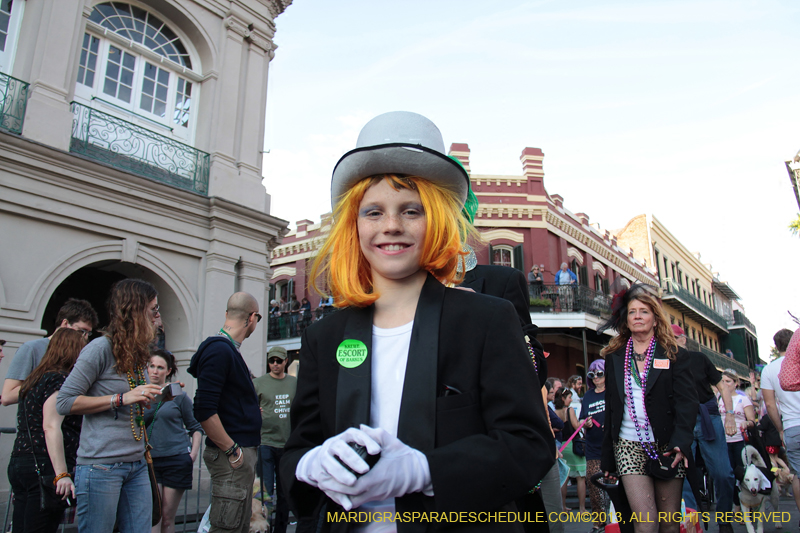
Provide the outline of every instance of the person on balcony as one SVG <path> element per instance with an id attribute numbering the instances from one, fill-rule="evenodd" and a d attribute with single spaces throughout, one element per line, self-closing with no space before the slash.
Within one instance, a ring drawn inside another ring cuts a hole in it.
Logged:
<path id="1" fill-rule="evenodd" d="M 528 280 L 530 297 L 537 299 L 541 297 L 542 290 L 543 286 L 543 279 L 542 274 L 540 270 L 540 265 L 534 264 L 528 274 L 527 279 Z"/>
<path id="2" fill-rule="evenodd" d="M 313 516 L 327 502 L 326 518 L 355 508 L 381 518 L 388 513 L 415 513 L 433 509 L 441 511 L 517 511 L 514 501 L 536 486 L 553 464 L 554 443 L 531 360 L 512 305 L 503 299 L 447 287 L 458 283 L 457 265 L 463 260 L 462 239 L 475 230 L 459 213 L 467 195 L 468 173 L 445 155 L 442 137 L 434 123 L 416 113 L 394 112 L 375 117 L 360 133 L 357 148 L 344 155 L 335 168 L 332 181 L 334 220 L 329 237 L 317 256 L 309 278 L 329 287 L 340 310 L 308 328 L 303 335 L 297 391 L 291 412 L 293 428 L 280 466 L 298 516 Z M 359 523 L 358 531 L 417 531 L 423 523 Z M 520 523 L 490 522 L 469 525 L 472 531 L 522 532 Z M 381 456 L 371 468 L 349 444 L 356 443 Z M 332 526 L 334 531 L 352 531 L 352 523 Z"/>
<path id="3" fill-rule="evenodd" d="M 577 275 L 569 269 L 566 262 L 562 262 L 560 269 L 555 275 L 555 284 L 559 286 L 558 289 L 561 311 L 571 311 L 574 307 L 574 290 L 577 284 Z"/>

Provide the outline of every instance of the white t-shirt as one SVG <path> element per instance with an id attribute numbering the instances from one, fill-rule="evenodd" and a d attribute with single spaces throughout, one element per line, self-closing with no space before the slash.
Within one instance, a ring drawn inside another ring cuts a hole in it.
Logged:
<path id="1" fill-rule="evenodd" d="M 746 426 L 746 422 L 745 407 L 753 405 L 749 398 L 741 394 L 733 393 L 732 397 L 734 416 L 737 432 L 732 436 L 726 434 L 726 443 L 740 442 L 743 441 L 743 435 L 740 429 L 742 426 Z M 726 411 L 722 397 L 720 395 L 718 402 L 720 413 L 725 413 Z"/>
<path id="2" fill-rule="evenodd" d="M 371 395 L 370 414 L 370 426 L 374 428 L 382 428 L 393 436 L 397 436 L 400 409 L 411 336 L 413 322 L 395 328 L 385 329 L 373 326 Z M 361 506 L 357 511 L 388 513 L 395 513 L 395 498 L 390 498 L 386 500 L 369 502 Z M 396 525 L 391 521 L 365 523 L 355 530 L 362 533 L 396 533 Z"/>
<path id="3" fill-rule="evenodd" d="M 656 442 L 652 430 L 646 425 L 646 421 L 643 390 L 634 377 L 631 375 L 633 404 L 637 421 L 639 423 L 641 438 L 643 442 Z M 631 399 L 626 395 L 620 432 L 620 438 L 635 442 L 639 442 L 639 436 L 636 432 L 636 428 L 632 419 L 629 413 Z M 645 435 L 645 429 L 648 429 L 649 435 Z M 626 387 L 625 382 L 622 387 Z"/>
<path id="4" fill-rule="evenodd" d="M 778 376 L 784 357 L 780 357 L 766 366 L 762 372 L 761 379 L 761 388 L 764 390 L 770 390 L 774 391 L 784 429 L 800 426 L 800 392 L 795 392 L 785 391 L 781 388 Z"/>

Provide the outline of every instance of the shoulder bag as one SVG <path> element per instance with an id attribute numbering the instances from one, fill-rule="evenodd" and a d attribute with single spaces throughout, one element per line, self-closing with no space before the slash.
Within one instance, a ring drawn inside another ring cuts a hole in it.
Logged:
<path id="1" fill-rule="evenodd" d="M 26 421 L 26 428 L 31 446 L 31 450 L 33 454 L 40 492 L 40 510 L 50 512 L 62 512 L 66 509 L 75 505 L 75 501 L 71 498 L 63 499 L 56 491 L 56 487 L 54 483 L 55 475 L 43 475 L 37 459 L 31 434 L 24 400 L 22 401 L 23 415 Z"/>
<path id="2" fill-rule="evenodd" d="M 152 505 L 152 526 L 156 525 L 161 521 L 162 515 L 162 501 L 155 473 L 152 457 L 150 451 L 152 447 L 149 443 L 149 439 L 147 433 L 147 428 L 142 426 L 145 442 L 145 446 L 144 457 L 147 464 L 151 487 Z"/>

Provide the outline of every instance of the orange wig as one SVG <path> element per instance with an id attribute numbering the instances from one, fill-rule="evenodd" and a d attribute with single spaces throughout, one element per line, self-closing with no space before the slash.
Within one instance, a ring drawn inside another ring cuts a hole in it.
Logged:
<path id="1" fill-rule="evenodd" d="M 419 192 L 427 223 L 424 246 L 420 262 L 420 268 L 429 272 L 444 283 L 459 283 L 464 274 L 457 272 L 458 263 L 463 261 L 462 238 L 478 233 L 460 214 L 461 206 L 456 194 L 423 178 L 414 176 L 406 177 L 388 174 L 365 178 L 349 189 L 340 199 L 334 210 L 332 227 L 328 237 L 314 261 L 310 275 L 314 289 L 321 294 L 326 294 L 319 284 L 323 279 L 334 299 L 334 306 L 339 307 L 351 306 L 364 307 L 376 302 L 380 295 L 374 291 L 370 265 L 361 251 L 357 226 L 359 206 L 368 188 L 384 179 L 396 190 L 409 189 Z"/>

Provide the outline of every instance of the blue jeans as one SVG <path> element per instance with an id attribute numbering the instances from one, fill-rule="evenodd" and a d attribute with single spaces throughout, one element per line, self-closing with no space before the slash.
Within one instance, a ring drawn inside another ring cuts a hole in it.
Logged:
<path id="1" fill-rule="evenodd" d="M 116 521 L 121 533 L 147 533 L 151 532 L 152 508 L 152 499 L 150 482 L 145 459 L 134 462 L 126 462 L 107 464 L 77 465 L 75 480 L 77 503 L 77 519 L 79 533 L 107 533 L 113 531 Z"/>
<path id="2" fill-rule="evenodd" d="M 696 455 L 696 448 L 699 442 L 702 457 L 713 480 L 717 499 L 716 512 L 732 512 L 732 505 L 734 481 L 734 475 L 729 460 L 728 452 L 723 423 L 721 417 L 717 415 L 712 415 L 711 419 L 716 435 L 715 441 L 708 441 L 703 439 L 700 427 L 700 416 L 698 416 L 694 430 L 694 441 L 692 445 L 692 454 Z M 686 478 L 683 488 L 683 497 L 686 506 L 697 510 L 697 502 Z"/>

